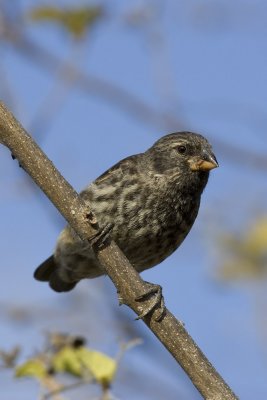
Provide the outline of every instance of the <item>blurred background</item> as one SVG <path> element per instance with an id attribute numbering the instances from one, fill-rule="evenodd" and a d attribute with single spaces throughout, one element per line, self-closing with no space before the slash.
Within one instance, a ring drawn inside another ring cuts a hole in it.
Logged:
<path id="1" fill-rule="evenodd" d="M 142 274 L 144 279 L 162 285 L 167 306 L 185 325 L 191 335 L 237 395 L 244 399 L 267 399 L 267 280 L 267 146 L 266 142 L 267 110 L 267 3 L 263 0 L 206 0 L 82 1 L 0 0 L 0 96 L 69 182 L 79 190 L 120 159 L 145 150 L 164 134 L 184 129 L 202 133 L 210 140 L 221 167 L 213 171 L 203 197 L 199 216 L 190 234 L 179 250 L 159 266 Z M 119 308 L 115 289 L 107 277 L 83 282 L 69 294 L 55 294 L 47 285 L 33 280 L 32 275 L 35 268 L 52 253 L 57 235 L 65 223 L 55 208 L 11 158 L 9 151 L 2 146 L 0 150 L 0 244 L 1 258 L 0 303 L 0 356 L 20 345 L 21 350 L 17 362 L 23 362 L 43 346 L 45 332 L 63 332 L 86 337 L 91 347 L 115 356 L 121 343 L 136 338 L 143 338 L 143 344 L 128 351 L 121 362 L 112 390 L 116 399 L 201 399 L 185 374 L 141 321 L 134 321 L 134 314 L 124 306 Z M 38 397 L 38 385 L 31 379 L 14 380 L 14 370 L 6 367 L 3 356 L 0 377 L 1 393 L 8 399 L 33 399 Z M 66 398 L 85 399 L 100 395 L 95 387 L 85 387 L 66 392 Z"/>

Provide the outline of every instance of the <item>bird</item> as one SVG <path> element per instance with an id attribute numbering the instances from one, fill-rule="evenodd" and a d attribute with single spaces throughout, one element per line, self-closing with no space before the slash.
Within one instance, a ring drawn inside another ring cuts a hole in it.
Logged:
<path id="1" fill-rule="evenodd" d="M 199 210 L 201 195 L 208 181 L 210 170 L 219 166 L 210 144 L 206 138 L 200 134 L 187 131 L 182 131 L 165 135 L 155 142 L 149 149 L 142 153 L 130 156 L 120 161 L 100 176 L 79 194 L 97 218 L 99 228 L 104 231 L 108 227 L 109 236 L 119 246 L 135 269 L 140 272 L 159 264 L 174 252 L 182 243 L 191 229 Z M 35 270 L 34 275 L 35 279 L 48 282 L 51 288 L 57 292 L 66 292 L 72 290 L 80 280 L 88 278 L 95 278 L 106 274 L 96 256 L 91 242 L 81 240 L 72 228 L 68 224 L 60 234 L 57 241 L 54 253 Z"/>

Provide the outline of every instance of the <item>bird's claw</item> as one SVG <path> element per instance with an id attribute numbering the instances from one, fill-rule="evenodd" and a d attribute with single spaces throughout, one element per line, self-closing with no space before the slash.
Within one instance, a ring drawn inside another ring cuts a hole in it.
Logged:
<path id="1" fill-rule="evenodd" d="M 145 282 L 145 290 L 143 294 L 139 296 L 135 299 L 136 301 L 141 302 L 145 301 L 146 303 L 147 304 L 143 305 L 141 314 L 135 319 L 138 320 L 143 318 L 157 310 L 157 313 L 155 319 L 158 322 L 162 319 L 165 314 L 166 310 L 164 299 L 162 293 L 162 288 L 160 285 L 154 284 L 147 282 Z"/>
<path id="2" fill-rule="evenodd" d="M 105 225 L 103 228 L 92 237 L 89 240 L 92 247 L 96 250 L 101 250 L 106 244 L 106 243 L 110 236 L 110 234 L 113 228 L 113 224 L 110 223 L 110 224 Z"/>

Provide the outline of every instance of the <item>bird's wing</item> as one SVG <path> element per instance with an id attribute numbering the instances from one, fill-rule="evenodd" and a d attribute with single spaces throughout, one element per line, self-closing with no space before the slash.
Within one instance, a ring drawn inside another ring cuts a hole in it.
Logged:
<path id="1" fill-rule="evenodd" d="M 120 161 L 113 166 L 101 175 L 92 183 L 83 190 L 79 195 L 86 201 L 91 202 L 95 200 L 96 192 L 99 202 L 99 195 L 101 198 L 101 191 L 104 193 L 102 193 L 106 198 L 106 188 L 108 187 L 112 188 L 117 186 L 119 182 L 126 180 L 131 176 L 135 176 L 138 172 L 138 163 L 139 155 L 135 155 L 126 158 Z"/>
<path id="2" fill-rule="evenodd" d="M 107 181 L 109 181 L 112 185 L 112 181 L 117 182 L 115 181 L 121 180 L 126 173 L 132 175 L 139 173 L 138 172 L 138 164 L 137 162 L 140 155 L 139 154 L 137 155 L 131 156 L 124 159 L 120 161 L 110 168 L 97 178 L 94 182 L 94 184 L 99 185 L 103 184 Z"/>

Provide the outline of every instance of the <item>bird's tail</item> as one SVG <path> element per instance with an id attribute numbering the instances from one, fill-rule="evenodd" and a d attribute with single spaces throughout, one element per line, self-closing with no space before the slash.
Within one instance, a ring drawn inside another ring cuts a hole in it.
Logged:
<path id="1" fill-rule="evenodd" d="M 34 274 L 34 278 L 39 281 L 48 282 L 50 286 L 54 291 L 59 292 L 66 292 L 71 290 L 75 287 L 76 283 L 77 282 L 67 282 L 62 280 L 58 273 L 58 268 L 53 255 L 46 260 L 35 270 Z"/>

